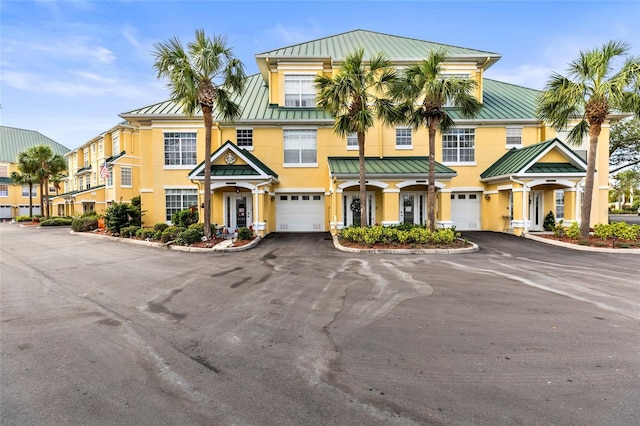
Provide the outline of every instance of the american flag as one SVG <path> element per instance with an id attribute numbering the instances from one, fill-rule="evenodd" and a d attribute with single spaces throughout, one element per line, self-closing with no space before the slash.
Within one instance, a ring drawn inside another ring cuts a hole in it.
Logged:
<path id="1" fill-rule="evenodd" d="M 100 168 L 100 176 L 105 180 L 109 178 L 109 168 L 108 170 L 106 160 Z"/>

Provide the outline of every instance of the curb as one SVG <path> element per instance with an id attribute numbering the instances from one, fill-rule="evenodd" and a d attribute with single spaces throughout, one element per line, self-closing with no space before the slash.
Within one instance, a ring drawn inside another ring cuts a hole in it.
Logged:
<path id="1" fill-rule="evenodd" d="M 385 254 L 394 254 L 398 255 L 407 254 L 418 254 L 422 255 L 431 254 L 465 254 L 479 251 L 479 246 L 471 241 L 472 247 L 469 247 L 457 249 L 365 249 L 346 247 L 340 244 L 337 236 L 333 236 L 333 243 L 335 248 L 343 252 L 358 253 Z"/>
<path id="2" fill-rule="evenodd" d="M 524 237 L 531 240 L 536 241 L 547 244 L 566 248 L 574 250 L 583 251 L 598 252 L 602 253 L 631 254 L 640 254 L 640 249 L 610 248 L 596 247 L 584 246 L 576 244 L 553 240 L 546 238 L 535 236 L 528 233 L 524 235 Z"/>

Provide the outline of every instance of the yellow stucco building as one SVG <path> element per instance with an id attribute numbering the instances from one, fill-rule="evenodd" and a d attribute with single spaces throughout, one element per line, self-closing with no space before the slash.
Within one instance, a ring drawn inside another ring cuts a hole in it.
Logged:
<path id="1" fill-rule="evenodd" d="M 315 76 L 336 73 L 347 55 L 362 47 L 367 58 L 383 50 L 397 68 L 423 59 L 429 51 L 443 45 L 426 41 L 358 30 L 256 54 L 259 73 L 247 77 L 245 91 L 236 98 L 243 113 L 234 124 L 216 121 L 212 131 L 213 144 L 211 188 L 204 188 L 204 127 L 201 115 L 186 116 L 179 105 L 170 100 L 119 114 L 126 121 L 67 155 L 73 172 L 68 180 L 68 192 L 55 200 L 60 213 L 78 213 L 90 206 L 99 212 L 111 201 L 129 201 L 133 195 L 141 195 L 144 226 L 169 221 L 173 213 L 195 205 L 202 216 L 204 191 L 212 192 L 211 221 L 231 231 L 246 225 L 261 235 L 273 232 L 335 232 L 360 220 L 354 209 L 359 197 L 357 140 L 353 137 L 341 138 L 334 134 L 332 118 L 316 106 Z M 569 147 L 565 143 L 566 129 L 552 129 L 534 117 L 538 91 L 486 78 L 484 73 L 501 58 L 499 54 L 447 45 L 450 58 L 444 72 L 478 81 L 476 96 L 484 106 L 475 119 L 463 119 L 451 111 L 457 126 L 436 138 L 436 217 L 439 227 L 455 226 L 457 230 L 486 230 L 523 233 L 542 229 L 544 217 L 550 210 L 567 224 L 580 220 L 580 207 L 586 168 L 586 145 Z M 425 223 L 426 217 L 428 135 L 425 128 L 414 132 L 404 127 L 386 127 L 377 122 L 366 134 L 366 156 L 368 224 Z M 600 136 L 591 224 L 607 222 L 609 121 Z M 115 180 L 111 186 L 100 178 L 99 168 L 106 161 Z"/>

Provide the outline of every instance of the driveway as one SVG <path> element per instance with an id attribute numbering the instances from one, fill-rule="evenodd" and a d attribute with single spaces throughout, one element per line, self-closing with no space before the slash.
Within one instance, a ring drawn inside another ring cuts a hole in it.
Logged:
<path id="1" fill-rule="evenodd" d="M 250 251 L 235 253 L 186 253 L 85 238 L 68 234 L 68 229 L 30 229 L 2 223 L 0 233 L 2 365 L 0 379 L 0 423 L 8 425 L 33 424 L 178 424 L 183 425 L 368 424 L 560 424 L 634 425 L 640 423 L 640 357 L 640 298 L 637 256 L 573 251 L 507 235 L 488 233 L 464 233 L 481 247 L 479 252 L 462 255 L 383 255 L 344 253 L 334 249 L 327 234 L 271 235 Z"/>

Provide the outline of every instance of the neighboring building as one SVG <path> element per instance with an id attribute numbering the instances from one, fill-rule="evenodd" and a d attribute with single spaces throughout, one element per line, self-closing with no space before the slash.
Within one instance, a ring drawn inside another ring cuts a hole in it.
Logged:
<path id="1" fill-rule="evenodd" d="M 20 215 L 29 215 L 29 185 L 15 185 L 10 177 L 12 172 L 18 172 L 17 163 L 18 154 L 33 146 L 43 145 L 51 147 L 54 154 L 64 155 L 70 150 L 57 142 L 35 131 L 4 126 L 0 126 L 0 220 L 8 220 Z M 39 185 L 35 184 L 32 191 L 33 215 L 41 215 Z M 51 185 L 50 194 L 55 194 L 56 188 Z"/>
<path id="2" fill-rule="evenodd" d="M 358 30 L 257 54 L 256 59 L 260 73 L 247 77 L 246 90 L 237 98 L 243 115 L 233 124 L 216 122 L 212 131 L 211 202 L 212 222 L 231 230 L 250 225 L 260 236 L 272 232 L 335 232 L 360 220 L 355 210 L 359 200 L 357 140 L 353 137 L 341 138 L 332 133 L 333 119 L 316 106 L 314 77 L 335 73 L 349 53 L 364 47 L 366 58 L 383 50 L 397 68 L 424 59 L 430 50 L 443 46 L 432 42 Z M 501 58 L 498 53 L 448 46 L 451 59 L 444 72 L 477 80 L 476 96 L 484 105 L 476 119 L 468 120 L 455 116 L 456 127 L 443 135 L 437 134 L 436 171 L 436 216 L 439 227 L 455 226 L 459 230 L 491 230 L 518 234 L 542 229 L 545 214 L 551 211 L 566 224 L 579 220 L 581 193 L 586 172 L 585 145 L 573 150 L 562 142 L 567 133 L 544 126 L 534 115 L 538 91 L 485 78 L 485 71 Z M 170 221 L 172 214 L 182 209 L 196 207 L 203 215 L 204 130 L 202 115 L 186 116 L 178 104 L 167 101 L 119 114 L 126 121 L 67 155 L 71 171 L 65 193 L 54 199 L 60 214 L 77 214 L 92 208 L 100 213 L 111 201 L 129 201 L 134 195 L 141 195 L 144 226 Z M 366 152 L 368 224 L 425 223 L 426 215 L 428 134 L 425 128 L 415 132 L 403 127 L 385 127 L 378 123 L 366 134 Z M 607 223 L 609 122 L 600 136 L 593 204 L 592 223 Z M 113 183 L 100 178 L 100 166 L 107 163 Z"/>
<path id="3" fill-rule="evenodd" d="M 138 129 L 123 123 L 117 125 L 66 154 L 69 174 L 63 183 L 64 188 L 63 192 L 52 198 L 53 214 L 60 216 L 70 216 L 79 215 L 91 211 L 101 214 L 114 202 L 123 202 L 130 203 L 132 198 L 139 195 L 140 181 L 140 149 L 138 139 Z"/>

